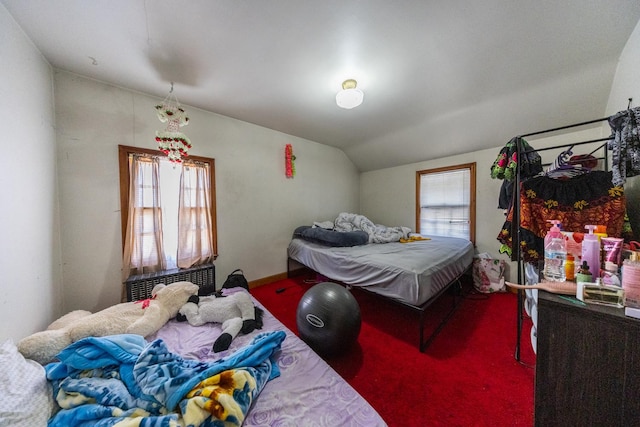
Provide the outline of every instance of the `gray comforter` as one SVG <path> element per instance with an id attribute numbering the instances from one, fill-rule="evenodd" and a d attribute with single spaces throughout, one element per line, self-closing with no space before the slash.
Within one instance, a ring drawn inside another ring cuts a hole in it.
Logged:
<path id="1" fill-rule="evenodd" d="M 389 227 L 374 223 L 363 215 L 342 212 L 338 216 L 334 222 L 334 231 L 348 232 L 360 230 L 366 232 L 369 236 L 369 243 L 385 243 L 396 242 L 403 238 L 407 238 L 412 229 L 405 227 Z"/>

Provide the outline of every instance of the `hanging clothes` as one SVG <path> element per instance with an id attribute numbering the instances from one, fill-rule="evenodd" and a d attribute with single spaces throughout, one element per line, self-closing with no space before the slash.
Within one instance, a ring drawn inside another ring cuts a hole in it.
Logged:
<path id="1" fill-rule="evenodd" d="M 515 173 L 519 166 L 521 180 L 535 176 L 543 171 L 541 156 L 529 145 L 527 141 L 519 137 L 514 137 L 502 148 L 493 164 L 491 168 L 491 177 L 495 179 L 501 179 L 505 181 L 502 184 L 498 201 L 498 208 L 503 209 L 507 209 L 511 206 Z M 517 157 L 517 144 L 519 138 L 521 145 L 521 161 Z"/>
<path id="2" fill-rule="evenodd" d="M 504 180 L 501 186 L 498 201 L 498 208 L 501 209 L 508 210 L 512 206 L 515 189 L 516 181 L 508 181 Z"/>
<path id="3" fill-rule="evenodd" d="M 635 176 L 640 174 L 640 107 L 636 107 L 619 112 L 608 119 L 612 132 L 611 139 L 608 143 L 608 149 L 612 151 L 612 161 L 613 183 L 616 185 L 623 185 L 626 181 L 627 177 Z"/>
<path id="4" fill-rule="evenodd" d="M 509 181 L 515 180 L 515 172 L 519 162 L 520 163 L 520 177 L 523 178 L 534 176 L 543 171 L 542 163 L 540 155 L 529 145 L 527 141 L 519 137 L 514 137 L 502 148 L 491 168 L 491 177 L 495 179 L 503 179 Z M 517 158 L 517 142 L 519 138 L 521 142 L 522 158 L 520 162 Z"/>
<path id="5" fill-rule="evenodd" d="M 548 175 L 553 172 L 569 165 L 569 160 L 573 154 L 572 150 L 573 146 L 572 146 L 566 150 L 562 151 L 545 171 L 546 174 Z"/>
<path id="6" fill-rule="evenodd" d="M 612 185 L 612 172 L 593 171 L 567 180 L 556 180 L 544 175 L 531 178 L 521 183 L 520 200 L 520 239 L 519 246 L 523 261 L 536 265 L 544 259 L 544 238 L 549 228 L 548 220 L 560 220 L 563 231 L 585 232 L 584 226 L 588 224 L 605 225 L 610 236 L 621 236 L 624 221 L 626 204 L 623 186 Z M 497 239 L 501 244 L 500 253 L 508 253 L 514 260 L 513 240 L 517 235 L 513 222 L 513 212 L 511 209 Z"/>
<path id="7" fill-rule="evenodd" d="M 577 156 L 573 156 L 572 146 L 558 155 L 557 157 L 545 171 L 544 174 L 549 177 L 555 179 L 569 179 L 582 174 L 590 172 L 591 169 L 597 165 L 597 158 L 595 161 L 595 166 L 587 167 L 582 164 L 586 162 L 584 159 L 574 160 Z"/>

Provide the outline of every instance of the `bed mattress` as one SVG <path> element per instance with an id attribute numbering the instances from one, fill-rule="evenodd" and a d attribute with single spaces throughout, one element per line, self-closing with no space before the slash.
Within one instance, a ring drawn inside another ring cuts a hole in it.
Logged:
<path id="1" fill-rule="evenodd" d="M 238 335 L 233 341 L 229 350 L 215 354 L 211 350 L 212 344 L 221 332 L 220 324 L 210 323 L 195 328 L 184 322 L 170 321 L 159 331 L 147 339 L 161 338 L 170 350 L 181 355 L 185 358 L 206 361 L 216 360 L 231 354 L 240 348 L 250 343 L 256 335 L 262 331 L 283 330 L 286 335 L 277 358 L 280 376 L 269 381 L 254 402 L 242 427 L 311 425 L 318 426 L 359 426 L 368 427 L 387 426 L 385 422 L 367 401 L 360 395 L 306 344 L 265 309 L 262 330 L 257 330 L 247 335 Z M 254 305 L 264 308 L 254 297 Z"/>
<path id="2" fill-rule="evenodd" d="M 288 247 L 288 257 L 326 277 L 349 285 L 363 287 L 372 292 L 410 305 L 421 306 L 463 273 L 473 262 L 474 248 L 471 242 L 465 239 L 433 236 L 426 240 L 421 240 L 404 243 L 397 242 L 378 244 L 372 244 L 350 247 L 330 247 L 297 238 L 293 238 Z"/>

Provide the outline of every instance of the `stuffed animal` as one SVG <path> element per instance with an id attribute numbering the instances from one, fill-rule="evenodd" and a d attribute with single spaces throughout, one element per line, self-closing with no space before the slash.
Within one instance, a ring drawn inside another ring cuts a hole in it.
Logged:
<path id="1" fill-rule="evenodd" d="M 263 310 L 255 306 L 248 292 L 240 290 L 225 296 L 219 293 L 209 296 L 201 297 L 197 295 L 190 297 L 188 301 L 179 311 L 177 321 L 187 321 L 194 326 L 200 326 L 206 323 L 222 323 L 222 333 L 213 344 L 212 350 L 217 353 L 228 349 L 233 339 L 240 333 L 247 334 L 256 329 L 262 329 L 262 318 Z"/>
<path id="2" fill-rule="evenodd" d="M 103 336 L 128 333 L 140 335 L 145 337 L 154 333 L 158 330 L 168 321 L 176 316 L 180 308 L 188 301 L 189 297 L 197 294 L 199 287 L 191 282 L 177 282 L 167 285 L 160 284 L 153 287 L 151 299 L 117 304 L 95 313 L 82 310 L 73 311 L 55 321 L 44 331 L 38 332 L 23 339 L 18 343 L 18 349 L 25 358 L 31 359 L 43 364 L 53 361 L 57 354 L 67 346 L 76 341 L 89 336 Z"/>

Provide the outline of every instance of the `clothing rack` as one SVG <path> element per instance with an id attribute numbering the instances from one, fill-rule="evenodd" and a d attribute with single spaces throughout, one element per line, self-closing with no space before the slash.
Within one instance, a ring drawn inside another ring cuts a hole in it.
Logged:
<path id="1" fill-rule="evenodd" d="M 520 218 L 520 201 L 521 183 L 520 168 L 523 155 L 532 152 L 539 152 L 562 148 L 571 147 L 601 142 L 605 142 L 589 154 L 592 154 L 604 148 L 604 152 L 603 157 L 597 158 L 604 160 L 605 170 L 608 170 L 608 154 L 605 141 L 609 141 L 611 137 L 601 138 L 558 145 L 531 150 L 524 150 L 522 144 L 522 140 L 527 137 L 535 136 L 584 126 L 601 122 L 608 121 L 609 117 L 602 118 L 534 132 L 519 136 L 516 138 L 517 160 L 515 178 L 515 188 L 512 207 L 513 213 L 513 221 L 515 225 L 516 235 L 515 244 L 512 244 L 512 254 L 515 255 L 517 263 L 517 283 L 523 284 L 523 260 L 520 251 L 519 242 L 521 241 Z M 524 297 L 524 290 L 518 288 L 517 293 L 517 338 L 514 356 L 517 361 L 521 363 L 521 340 L 524 315 L 523 311 Z"/>

